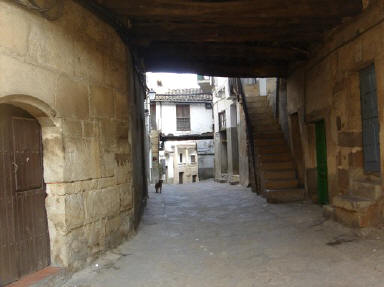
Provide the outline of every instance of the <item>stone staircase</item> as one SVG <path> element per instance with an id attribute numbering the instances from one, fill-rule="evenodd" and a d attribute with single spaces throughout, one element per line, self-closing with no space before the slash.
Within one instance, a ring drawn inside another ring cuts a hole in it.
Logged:
<path id="1" fill-rule="evenodd" d="M 294 160 L 291 153 L 290 148 L 286 142 L 280 126 L 275 119 L 266 97 L 258 96 L 255 88 L 251 86 L 244 87 L 247 104 L 248 115 L 252 123 L 256 161 L 257 164 L 256 171 L 258 179 L 258 184 L 261 191 L 261 195 L 265 197 L 269 203 L 278 203 L 300 201 L 305 199 L 305 190 L 299 186 Z"/>
<path id="2" fill-rule="evenodd" d="M 370 176 L 352 181 L 348 194 L 340 195 L 333 198 L 332 207 L 329 206 L 325 208 L 325 214 L 332 217 L 336 220 L 353 227 L 365 227 L 377 225 L 382 217 L 379 210 L 382 210 L 384 203 L 381 197 L 382 193 L 381 184 L 381 178 L 374 176 Z"/>

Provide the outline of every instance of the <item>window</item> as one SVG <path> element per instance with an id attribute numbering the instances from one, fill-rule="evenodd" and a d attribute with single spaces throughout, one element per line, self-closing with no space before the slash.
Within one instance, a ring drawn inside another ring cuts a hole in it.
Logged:
<path id="1" fill-rule="evenodd" d="M 195 155 L 191 155 L 191 163 L 196 163 L 196 156 Z"/>
<path id="2" fill-rule="evenodd" d="M 226 128 L 226 115 L 225 111 L 221 112 L 219 114 L 219 130 L 222 130 Z"/>
<path id="3" fill-rule="evenodd" d="M 177 127 L 177 131 L 190 131 L 190 105 L 180 104 L 181 105 L 176 105 L 176 113 Z"/>
<path id="4" fill-rule="evenodd" d="M 180 153 L 180 163 L 184 162 L 183 161 L 183 155 L 184 154 Z"/>
<path id="5" fill-rule="evenodd" d="M 208 109 L 212 109 L 212 104 L 210 103 L 205 103 L 205 108 Z"/>
<path id="6" fill-rule="evenodd" d="M 360 71 L 360 84 L 361 106 L 362 128 L 363 142 L 364 168 L 365 172 L 380 172 L 380 167 L 381 163 L 380 158 L 379 118 L 378 114 L 377 93 L 376 80 L 375 67 L 373 64 Z"/>

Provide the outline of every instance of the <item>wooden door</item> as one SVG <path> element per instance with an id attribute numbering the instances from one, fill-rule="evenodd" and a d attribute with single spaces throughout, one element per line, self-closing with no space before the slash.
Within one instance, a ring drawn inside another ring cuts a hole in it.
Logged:
<path id="1" fill-rule="evenodd" d="M 183 182 L 184 172 L 179 172 L 179 184 L 183 184 Z"/>
<path id="2" fill-rule="evenodd" d="M 329 201 L 328 196 L 328 191 L 327 168 L 327 158 L 326 135 L 324 119 L 320 121 L 316 122 L 315 126 L 316 130 L 316 148 L 317 170 L 317 179 L 318 201 L 321 204 L 328 204 Z"/>
<path id="3" fill-rule="evenodd" d="M 377 103 L 376 82 L 375 69 L 374 65 L 370 65 L 370 66 L 360 71 L 360 83 L 361 105 L 362 125 L 363 143 L 364 165 L 365 172 L 380 172 L 380 154 L 379 131 L 378 108 Z"/>
<path id="4" fill-rule="evenodd" d="M 50 257 L 49 238 L 45 202 L 46 193 L 43 177 L 41 130 L 39 123 L 31 116 L 22 110 L 9 105 L 0 105 L 0 286 L 16 280 L 22 276 L 41 269 L 50 264 Z"/>

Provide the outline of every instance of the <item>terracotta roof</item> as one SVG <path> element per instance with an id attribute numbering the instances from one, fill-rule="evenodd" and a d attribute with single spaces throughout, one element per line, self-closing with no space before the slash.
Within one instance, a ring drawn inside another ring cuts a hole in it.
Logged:
<path id="1" fill-rule="evenodd" d="M 206 103 L 212 102 L 212 94 L 203 92 L 201 89 L 173 89 L 175 90 L 170 90 L 164 94 L 156 94 L 154 102 L 183 102 L 192 103 L 196 102 L 197 103 L 201 102 Z"/>

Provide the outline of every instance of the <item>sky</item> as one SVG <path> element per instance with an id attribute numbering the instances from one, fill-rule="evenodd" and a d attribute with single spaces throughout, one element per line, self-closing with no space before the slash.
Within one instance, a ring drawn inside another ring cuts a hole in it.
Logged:
<path id="1" fill-rule="evenodd" d="M 153 89 L 157 93 L 163 93 L 171 89 L 180 89 L 195 88 L 199 88 L 197 81 L 197 74 L 187 74 L 165 73 L 150 73 L 150 72 L 146 74 L 147 78 L 147 85 L 149 89 Z M 161 81 L 162 87 L 158 87 L 157 81 Z"/>

